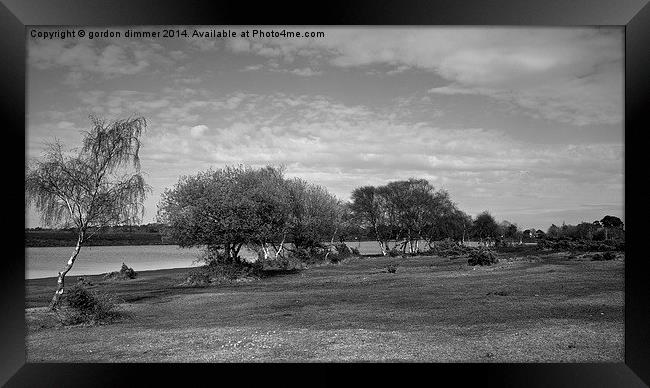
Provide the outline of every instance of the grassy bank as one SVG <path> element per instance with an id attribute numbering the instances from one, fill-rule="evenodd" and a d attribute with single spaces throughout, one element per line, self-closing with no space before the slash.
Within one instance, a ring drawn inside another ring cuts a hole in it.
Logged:
<path id="1" fill-rule="evenodd" d="M 205 288 L 179 288 L 189 269 L 180 269 L 140 272 L 137 279 L 119 282 L 103 282 L 99 276 L 86 278 L 123 299 L 122 309 L 132 313 L 132 318 L 119 323 L 103 326 L 64 328 L 53 326 L 44 309 L 54 289 L 55 279 L 26 280 L 27 316 L 28 323 L 27 356 L 29 361 L 179 362 L 190 361 L 374 361 L 396 360 L 444 362 L 573 361 L 623 361 L 623 260 L 595 262 L 585 257 L 572 258 L 560 253 L 543 254 L 537 253 L 502 261 L 491 267 L 467 267 L 467 260 L 425 256 L 402 259 L 380 257 L 353 259 L 342 264 L 312 267 L 299 273 Z M 398 262 L 397 273 L 387 273 L 386 265 Z"/>

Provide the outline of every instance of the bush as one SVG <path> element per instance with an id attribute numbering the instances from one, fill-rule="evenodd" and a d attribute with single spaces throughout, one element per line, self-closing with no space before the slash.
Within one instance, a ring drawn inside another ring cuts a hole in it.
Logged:
<path id="1" fill-rule="evenodd" d="M 400 251 L 395 247 L 394 247 L 388 251 L 387 254 L 390 257 L 403 257 L 403 255 L 401 251 Z"/>
<path id="2" fill-rule="evenodd" d="M 361 256 L 359 249 L 355 247 L 351 247 L 353 248 L 350 248 L 352 255 L 357 256 Z"/>
<path id="3" fill-rule="evenodd" d="M 578 251 L 585 252 L 594 251 L 598 252 L 619 251 L 624 251 L 625 247 L 625 243 L 624 240 L 610 240 L 598 241 L 581 239 L 573 240 L 562 238 L 560 239 L 544 239 L 537 243 L 537 250 L 565 251 Z"/>
<path id="4" fill-rule="evenodd" d="M 463 255 L 469 253 L 472 249 L 472 248 L 460 245 L 450 240 L 444 240 L 436 243 L 427 253 L 443 257 L 454 257 Z"/>
<path id="5" fill-rule="evenodd" d="M 468 265 L 472 266 L 481 265 L 481 266 L 494 264 L 498 261 L 492 251 L 483 248 L 479 248 L 470 252 L 468 261 Z"/>
<path id="6" fill-rule="evenodd" d="M 388 273 L 396 273 L 397 268 L 397 264 L 393 263 L 389 263 L 386 268 Z"/>
<path id="7" fill-rule="evenodd" d="M 66 311 L 62 320 L 64 324 L 95 323 L 101 323 L 111 321 L 124 315 L 116 310 L 116 304 L 113 298 L 104 293 L 91 290 L 83 280 L 68 289 L 65 293 L 63 299 L 64 302 L 72 311 Z"/>
<path id="8" fill-rule="evenodd" d="M 190 270 L 185 280 L 181 285 L 194 287 L 199 286 L 207 286 L 213 283 L 229 282 L 247 278 L 248 279 L 260 278 L 263 267 L 263 260 L 258 259 L 255 263 L 249 263 L 244 261 L 240 262 L 236 262 L 229 260 L 220 252 L 205 250 L 199 258 L 199 262 L 204 262 L 204 265 Z"/>
<path id="9" fill-rule="evenodd" d="M 330 262 L 334 263 L 338 263 L 344 260 L 355 256 L 359 256 L 358 249 L 354 248 L 350 248 L 344 243 L 338 243 L 334 245 L 335 252 L 330 252 L 327 256 Z"/>
<path id="10" fill-rule="evenodd" d="M 616 259 L 616 255 L 612 252 L 611 252 L 607 251 L 609 252 L 605 252 L 602 254 L 595 254 L 592 258 L 591 260 L 594 261 L 607 261 Z"/>
<path id="11" fill-rule="evenodd" d="M 120 280 L 133 279 L 137 277 L 137 273 L 133 269 L 129 267 L 123 262 L 120 271 L 116 271 L 108 273 L 104 275 L 104 279 L 109 280 Z"/>

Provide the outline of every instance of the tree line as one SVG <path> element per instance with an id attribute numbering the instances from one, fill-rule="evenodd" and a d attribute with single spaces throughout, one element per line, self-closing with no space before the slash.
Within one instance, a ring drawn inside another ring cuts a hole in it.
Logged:
<path id="1" fill-rule="evenodd" d="M 240 165 L 214 169 L 181 177 L 176 185 L 164 191 L 158 209 L 158 222 L 165 224 L 172 240 L 182 247 L 204 247 L 214 255 L 222 255 L 224 260 L 241 263 L 240 251 L 244 245 L 256 251 L 265 259 L 282 257 L 284 253 L 330 249 L 335 243 L 361 239 L 376 240 L 383 256 L 396 249 L 406 253 L 418 253 L 425 243 L 430 249 L 436 241 L 447 239 L 462 242 L 469 238 L 490 239 L 521 236 L 518 226 L 506 221 L 499 225 L 487 210 L 473 218 L 458 208 L 445 190 L 436 189 L 425 179 L 396 180 L 380 186 L 362 186 L 353 190 L 350 201 L 345 202 L 337 198 L 324 187 L 296 178 L 287 178 L 282 167 L 269 166 L 258 168 Z"/>

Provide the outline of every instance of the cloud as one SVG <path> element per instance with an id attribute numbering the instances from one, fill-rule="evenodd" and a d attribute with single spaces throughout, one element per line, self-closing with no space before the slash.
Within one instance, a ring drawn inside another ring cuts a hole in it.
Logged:
<path id="1" fill-rule="evenodd" d="M 135 90 L 91 90 L 76 93 L 79 104 L 71 111 L 46 111 L 30 117 L 28 131 L 29 155 L 37 155 L 41 142 L 55 135 L 69 144 L 79 144 L 79 130 L 88 127 L 87 113 L 95 112 L 113 119 L 136 112 L 146 115 L 149 125 L 144 136 L 141 156 L 143 168 L 151 178 L 157 192 L 174 184 L 179 176 L 223 165 L 244 163 L 259 166 L 266 164 L 285 164 L 289 176 L 298 176 L 323 185 L 345 200 L 354 188 L 363 184 L 382 184 L 390 180 L 420 177 L 430 180 L 436 187 L 447 189 L 462 209 L 474 215 L 488 207 L 497 217 L 504 213 L 514 222 L 513 209 L 578 209 L 582 203 L 615 203 L 623 200 L 623 143 L 576 143 L 559 145 L 537 144 L 514 139 L 505 132 L 480 128 L 449 128 L 414 119 L 413 115 L 430 105 L 431 93 L 393 99 L 388 105 L 374 106 L 345 103 L 329 96 L 292 93 L 228 93 L 190 88 L 192 95 L 182 88 L 164 88 L 159 91 L 144 92 Z M 155 214 L 155 198 L 148 205 L 148 214 Z"/>
<path id="2" fill-rule="evenodd" d="M 203 136 L 204 134 L 208 129 L 209 128 L 205 125 L 198 125 L 191 128 L 190 129 L 190 133 L 193 138 L 199 138 Z"/>
<path id="3" fill-rule="evenodd" d="M 475 94 L 510 102 L 531 115 L 581 126 L 593 124 L 621 124 L 623 105 L 623 37 L 621 28 L 604 29 L 594 28 L 414 28 L 408 29 L 378 28 L 370 30 L 355 28 L 351 29 L 326 29 L 326 38 L 312 39 L 273 38 L 250 40 L 239 38 L 230 41 L 228 47 L 235 52 L 245 52 L 292 62 L 296 56 L 316 61 L 326 61 L 331 65 L 344 68 L 382 66 L 390 66 L 385 74 L 394 74 L 413 68 L 431 72 L 434 77 L 441 77 L 449 82 L 447 86 L 431 88 L 433 94 Z M 372 73 L 378 70 L 365 70 Z"/>
<path id="4" fill-rule="evenodd" d="M 86 81 L 92 76 L 99 76 L 105 79 L 138 74 L 147 71 L 151 71 L 160 66 L 168 66 L 184 58 L 183 53 L 177 50 L 167 52 L 164 47 L 157 43 L 146 40 L 133 40 L 113 38 L 87 40 L 70 38 L 63 40 L 40 40 L 32 39 L 28 40 L 28 63 L 36 69 L 45 70 L 55 68 L 61 68 L 68 71 L 63 83 L 77 87 L 82 81 Z"/>
<path id="5" fill-rule="evenodd" d="M 244 72 L 251 71 L 256 71 L 265 70 L 271 72 L 290 74 L 296 75 L 302 77 L 309 77 L 321 75 L 324 73 L 321 71 L 312 69 L 311 67 L 295 68 L 287 68 L 281 67 L 276 61 L 271 61 L 266 64 L 248 65 L 240 70 Z"/>
<path id="6" fill-rule="evenodd" d="M 321 75 L 323 73 L 320 71 L 315 71 L 310 68 L 297 68 L 289 71 L 289 73 L 304 77 L 308 77 L 317 75 Z"/>

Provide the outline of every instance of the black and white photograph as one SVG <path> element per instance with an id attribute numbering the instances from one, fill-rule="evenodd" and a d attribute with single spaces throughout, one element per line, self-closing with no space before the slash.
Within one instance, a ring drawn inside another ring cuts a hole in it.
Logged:
<path id="1" fill-rule="evenodd" d="M 253 26 L 30 26 L 26 28 L 25 151 L 25 350 L 28 363 L 275 363 L 300 362 L 537 363 L 623 363 L 625 359 L 625 29 L 620 26 L 543 27 L 533 26 Z"/>

